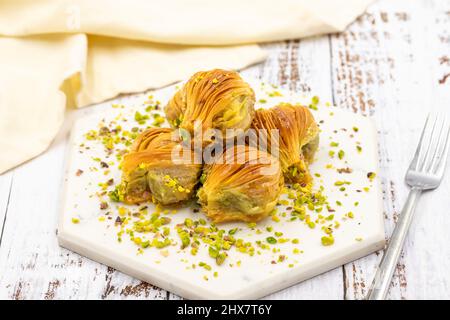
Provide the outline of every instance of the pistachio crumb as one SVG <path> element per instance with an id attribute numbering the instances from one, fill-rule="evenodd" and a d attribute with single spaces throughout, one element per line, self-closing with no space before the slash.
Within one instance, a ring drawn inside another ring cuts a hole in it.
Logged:
<path id="1" fill-rule="evenodd" d="M 329 236 L 323 236 L 321 239 L 322 245 L 326 246 L 330 246 L 330 245 L 334 244 L 334 239 L 332 235 L 327 235 Z"/>

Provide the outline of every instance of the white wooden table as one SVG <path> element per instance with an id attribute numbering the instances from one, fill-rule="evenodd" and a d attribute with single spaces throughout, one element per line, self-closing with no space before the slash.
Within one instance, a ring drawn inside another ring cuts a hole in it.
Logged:
<path id="1" fill-rule="evenodd" d="M 291 89 L 315 94 L 339 106 L 373 118 L 379 130 L 380 164 L 383 190 L 386 233 L 391 234 L 408 191 L 403 181 L 404 174 L 416 145 L 427 112 L 434 106 L 450 112 L 450 0 L 379 1 L 342 34 L 317 37 L 298 41 L 289 41 L 263 45 L 271 55 L 266 62 L 243 71 L 269 82 Z M 58 246 L 55 234 L 67 131 L 63 131 L 45 154 L 7 173 L 0 176 L 0 298 L 7 299 L 180 299 L 172 294 L 75 254 Z M 450 173 L 439 189 L 425 195 L 420 203 L 393 280 L 389 298 L 396 299 L 450 298 Z M 365 296 L 382 253 L 379 252 L 267 297 L 279 299 L 360 299 Z"/>

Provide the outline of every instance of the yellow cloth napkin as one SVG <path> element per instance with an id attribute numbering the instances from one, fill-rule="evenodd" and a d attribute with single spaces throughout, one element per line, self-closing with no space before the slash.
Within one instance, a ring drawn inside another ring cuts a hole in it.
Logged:
<path id="1" fill-rule="evenodd" d="M 0 0 L 0 151 L 0 174 L 5 171 L 43 152 L 49 145 L 61 126 L 66 106 L 83 106 L 109 99 L 121 93 L 142 91 L 146 89 L 160 87 L 185 78 L 199 69 L 220 68 L 239 69 L 264 60 L 266 55 L 255 43 L 259 42 L 302 37 L 317 34 L 340 31 L 361 13 L 372 0 L 245 0 L 212 1 L 208 0 Z"/>

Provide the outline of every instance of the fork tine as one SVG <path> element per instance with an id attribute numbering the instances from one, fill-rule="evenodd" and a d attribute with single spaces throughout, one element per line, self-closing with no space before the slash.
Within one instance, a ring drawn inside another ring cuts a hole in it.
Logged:
<path id="1" fill-rule="evenodd" d="M 433 139 L 434 131 L 436 127 L 437 118 L 435 117 L 430 113 L 428 116 L 427 120 L 424 127 L 423 126 L 422 136 L 420 139 L 419 144 L 417 147 L 419 151 L 419 156 L 418 154 L 416 169 L 418 171 L 422 171 L 424 168 L 427 161 Z M 429 132 L 429 126 L 433 126 L 431 128 L 431 133 L 430 131 L 429 136 L 426 134 L 428 130 Z M 428 143 L 424 143 L 425 141 L 425 136 L 427 136 L 426 138 L 428 139 Z M 424 151 L 425 147 L 426 149 L 424 154 Z M 428 122 L 431 120 L 433 122 Z"/>
<path id="2" fill-rule="evenodd" d="M 426 167 L 430 159 L 429 154 L 430 154 L 430 150 L 433 144 L 434 137 L 437 121 L 438 123 L 438 118 L 435 114 L 434 116 L 434 120 L 429 138 L 428 144 L 426 145 L 426 151 L 424 155 L 422 160 L 419 159 L 419 165 L 417 166 L 421 167 L 417 170 L 422 171 L 426 168 Z M 422 146 L 421 148 L 422 150 L 425 146 Z"/>
<path id="3" fill-rule="evenodd" d="M 441 176 L 443 174 L 446 164 L 450 147 L 450 125 L 448 122 L 447 124 L 447 132 L 444 144 L 443 145 L 443 149 L 441 153 L 439 158 L 439 162 L 437 164 L 436 168 L 433 172 L 437 175 Z"/>
<path id="4" fill-rule="evenodd" d="M 416 170 L 418 170 L 419 159 L 421 154 L 422 145 L 425 134 L 426 129 L 430 120 L 430 114 L 429 114 L 426 119 L 423 129 L 421 133 L 420 139 L 418 144 L 412 161 L 411 160 L 410 168 Z"/>
<path id="5" fill-rule="evenodd" d="M 442 135 L 445 131 L 446 120 L 445 115 L 442 115 L 442 120 L 443 118 L 442 124 L 440 127 L 438 137 L 437 139 L 432 157 L 430 158 L 431 162 L 430 164 L 426 166 L 424 164 L 424 170 L 427 172 L 434 172 L 433 168 L 435 168 L 435 164 L 437 163 L 440 158 L 438 152 L 446 145 L 442 143 L 446 142 L 445 141 L 445 136 Z M 431 140 L 429 145 L 433 144 L 433 140 Z M 437 117 L 437 121 L 438 121 L 440 114 L 438 114 Z"/>

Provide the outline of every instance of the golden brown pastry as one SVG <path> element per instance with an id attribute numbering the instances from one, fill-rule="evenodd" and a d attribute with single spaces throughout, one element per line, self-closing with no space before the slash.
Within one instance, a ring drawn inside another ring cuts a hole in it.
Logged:
<path id="1" fill-rule="evenodd" d="M 279 161 L 267 153 L 245 145 L 231 147 L 217 158 L 215 163 L 205 165 L 203 176 L 203 185 L 198 192 L 199 201 L 207 215 L 216 223 L 230 221 L 256 222 L 267 216 L 274 208 L 283 187 L 283 178 Z"/>
<path id="2" fill-rule="evenodd" d="M 312 161 L 319 142 L 319 129 L 309 109 L 300 105 L 293 105 L 286 103 L 281 103 L 275 107 L 268 109 L 260 109 L 256 110 L 254 119 L 252 123 L 252 129 L 256 129 L 257 134 L 264 135 L 263 141 L 267 141 L 268 152 L 275 153 L 278 148 L 281 166 L 286 181 L 293 183 L 310 183 L 312 179 L 309 173 L 308 166 Z M 278 129 L 279 140 L 279 145 L 273 144 L 271 130 Z M 258 129 L 266 129 L 265 132 Z"/>
<path id="3" fill-rule="evenodd" d="M 254 114 L 255 95 L 253 90 L 240 76 L 237 72 L 218 69 L 213 70 L 198 72 L 191 77 L 187 82 L 174 96 L 169 102 L 165 108 L 166 116 L 172 126 L 185 129 L 193 136 L 195 122 L 199 121 L 204 134 L 206 134 L 208 129 L 219 129 L 225 139 L 226 129 L 240 129 L 245 131 L 250 127 Z M 209 142 L 209 136 L 203 138 L 205 142 Z"/>
<path id="4" fill-rule="evenodd" d="M 194 164 L 193 154 L 190 148 L 182 148 L 182 139 L 177 131 L 167 128 L 150 128 L 141 134 L 134 143 L 129 153 L 125 155 L 122 164 L 123 175 L 120 190 L 122 200 L 127 203 L 138 203 L 148 201 L 153 199 L 157 202 L 165 205 L 177 203 L 189 199 L 194 192 L 201 170 L 201 164 Z M 187 158 L 189 161 L 182 162 L 182 153 L 175 150 L 180 157 L 180 161 L 175 161 L 173 156 L 174 148 L 178 148 L 187 152 Z"/>

